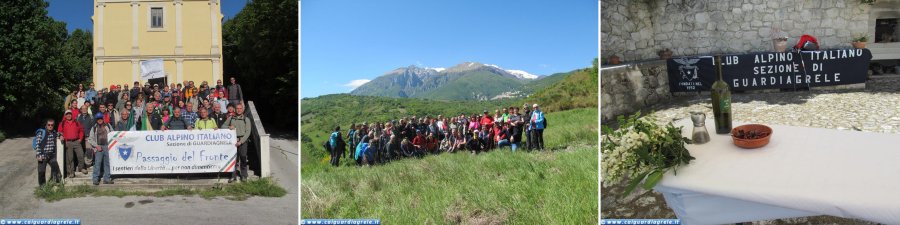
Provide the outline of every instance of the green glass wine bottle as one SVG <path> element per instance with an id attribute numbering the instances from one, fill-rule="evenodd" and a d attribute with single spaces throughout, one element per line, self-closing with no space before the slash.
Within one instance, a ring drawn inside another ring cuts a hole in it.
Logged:
<path id="1" fill-rule="evenodd" d="M 716 132 L 718 134 L 726 134 L 730 133 L 732 126 L 731 101 L 731 93 L 728 84 L 724 82 L 722 72 L 722 65 L 721 56 L 716 56 L 715 63 L 717 66 L 717 70 L 718 80 L 713 83 L 711 89 L 711 94 Z"/>

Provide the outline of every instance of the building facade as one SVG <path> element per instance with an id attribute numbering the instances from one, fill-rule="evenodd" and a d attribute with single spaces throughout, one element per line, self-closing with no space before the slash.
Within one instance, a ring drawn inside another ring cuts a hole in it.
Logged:
<path id="1" fill-rule="evenodd" d="M 223 17 L 219 0 L 94 0 L 93 29 L 93 82 L 99 87 L 129 84 L 139 80 L 142 84 L 148 81 L 140 78 L 141 62 L 147 60 L 162 59 L 166 83 L 179 83 L 183 81 L 208 82 L 214 84 L 216 80 L 222 79 L 222 35 L 221 30 Z"/>

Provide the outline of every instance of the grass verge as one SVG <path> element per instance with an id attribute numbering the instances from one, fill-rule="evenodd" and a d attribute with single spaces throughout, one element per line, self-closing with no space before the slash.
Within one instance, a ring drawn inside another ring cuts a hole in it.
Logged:
<path id="1" fill-rule="evenodd" d="M 304 174 L 301 190 L 303 198 L 302 218 L 377 218 L 386 224 L 596 224 L 598 195 L 597 190 L 597 145 L 583 145 L 562 151 L 548 152 L 511 152 L 507 149 L 497 150 L 477 155 L 473 155 L 465 152 L 430 156 L 420 159 L 396 161 L 388 164 L 370 167 L 326 167 L 318 173 Z"/>
<path id="2" fill-rule="evenodd" d="M 69 198 L 75 198 L 91 196 L 113 196 L 117 197 L 132 196 L 147 196 L 160 197 L 175 196 L 179 195 L 184 196 L 200 196 L 207 199 L 211 199 L 217 197 L 222 197 L 233 200 L 244 200 L 252 196 L 271 197 L 281 197 L 286 195 L 287 191 L 281 187 L 270 177 L 259 179 L 251 179 L 246 182 L 216 186 L 207 188 L 169 188 L 158 191 L 136 191 L 113 189 L 99 189 L 93 186 L 87 185 L 66 186 L 60 183 L 51 182 L 46 185 L 36 188 L 34 192 L 35 196 L 51 202 Z"/>

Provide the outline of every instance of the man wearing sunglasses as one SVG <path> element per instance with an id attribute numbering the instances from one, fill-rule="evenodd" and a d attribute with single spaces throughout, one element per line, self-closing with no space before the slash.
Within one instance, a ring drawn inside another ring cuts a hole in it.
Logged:
<path id="1" fill-rule="evenodd" d="M 36 159 L 38 162 L 38 177 L 39 185 L 43 186 L 46 182 L 46 167 L 49 165 L 51 169 L 51 180 L 59 183 L 61 178 L 60 169 L 56 159 L 56 154 L 57 148 L 56 139 L 60 138 L 60 134 L 54 130 L 55 126 L 55 121 L 52 119 L 48 119 L 44 122 L 45 126 L 43 129 L 39 129 L 35 138 L 38 144 L 35 149 L 36 155 Z"/>

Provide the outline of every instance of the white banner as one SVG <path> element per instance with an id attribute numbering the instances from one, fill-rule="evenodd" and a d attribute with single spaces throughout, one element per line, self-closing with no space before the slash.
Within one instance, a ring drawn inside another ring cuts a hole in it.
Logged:
<path id="1" fill-rule="evenodd" d="M 218 130 L 190 130 L 144 131 L 119 131 L 108 133 L 109 153 L 111 174 L 155 174 L 178 173 L 205 173 L 228 172 L 233 171 L 236 160 L 236 136 L 235 131 L 226 129 Z"/>
<path id="2" fill-rule="evenodd" d="M 140 77 L 142 80 L 146 80 L 156 78 L 161 78 L 165 76 L 164 68 L 162 59 L 154 59 L 150 60 L 145 60 L 140 62 L 141 73 Z"/>

